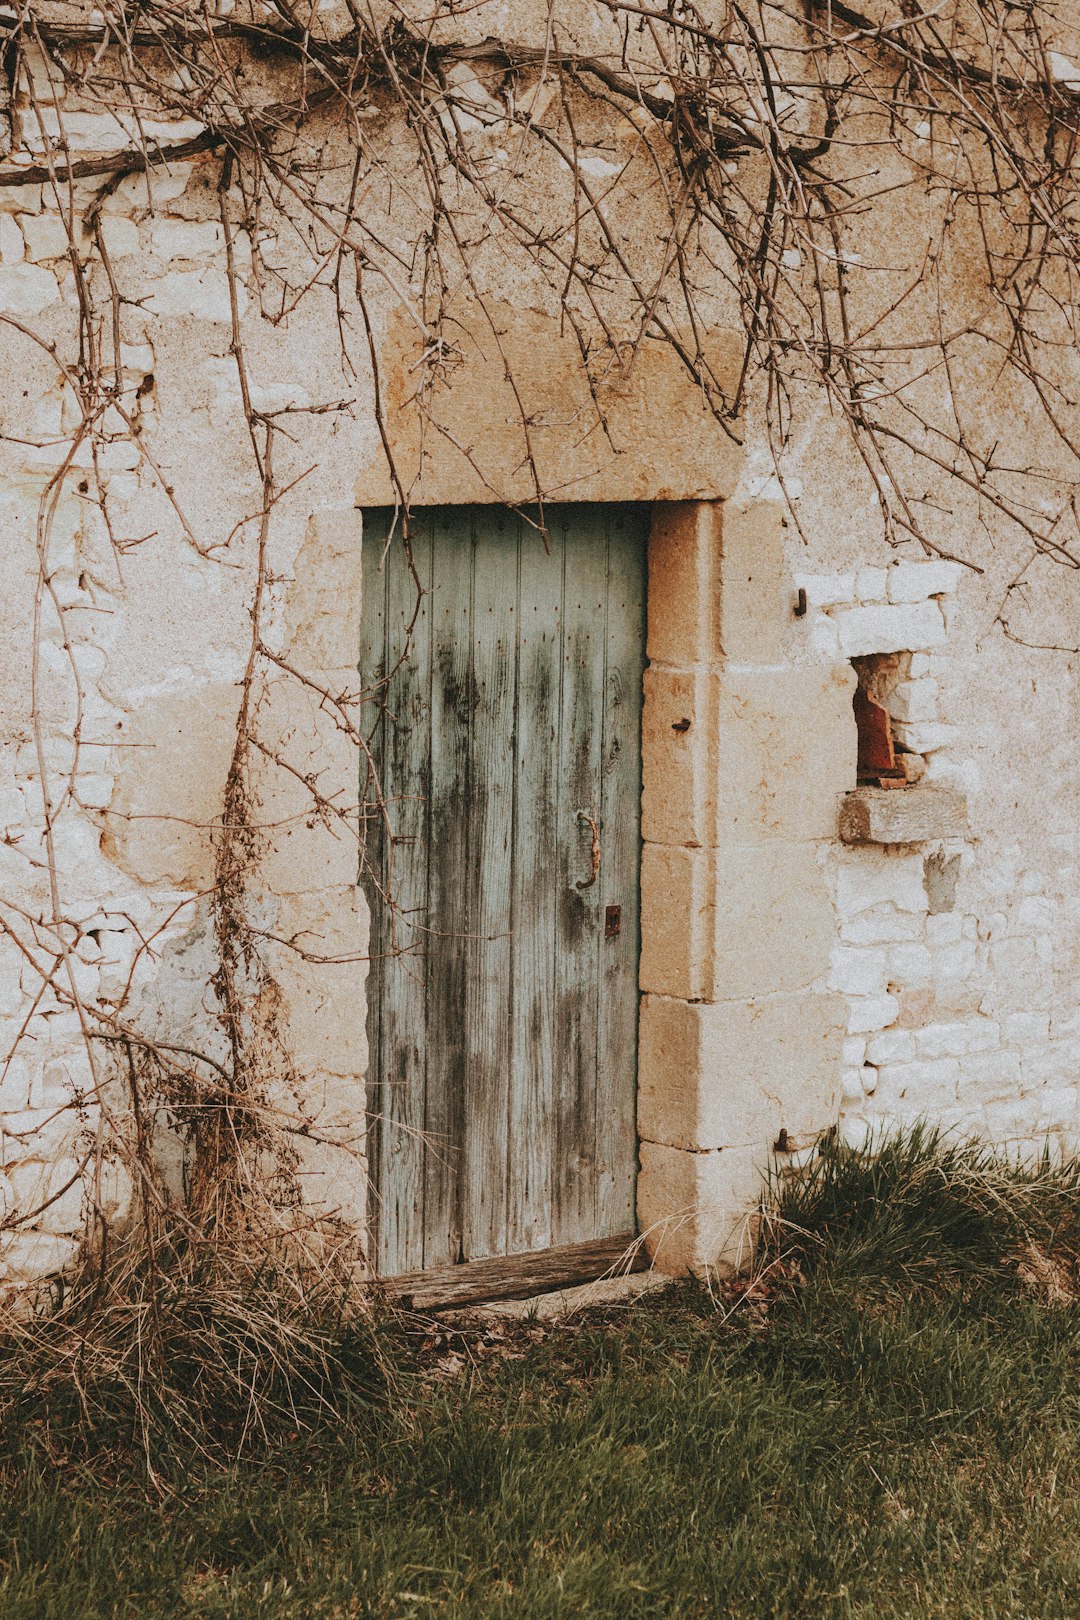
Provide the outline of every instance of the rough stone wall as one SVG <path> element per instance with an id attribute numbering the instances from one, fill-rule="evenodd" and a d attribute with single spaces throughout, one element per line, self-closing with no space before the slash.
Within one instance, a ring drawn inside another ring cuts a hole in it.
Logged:
<path id="1" fill-rule="evenodd" d="M 73 391 L 45 344 L 74 352 L 78 299 L 62 186 L 0 187 L 0 289 L 5 407 L 0 486 L 3 515 L 0 801 L 0 1224 L 0 1276 L 16 1284 L 51 1275 L 73 1259 L 88 1220 L 121 1221 L 131 1197 L 130 1175 L 119 1149 L 130 1105 L 114 1040 L 124 1032 L 221 1060 L 228 1048 L 212 983 L 216 964 L 211 908 L 221 815 L 248 652 L 260 491 L 240 399 L 215 164 L 202 158 L 122 180 L 102 201 L 100 229 L 120 296 L 122 390 L 93 447 Z M 338 420 L 310 416 L 302 447 L 286 434 L 277 443 L 281 484 L 319 472 L 274 506 L 260 639 L 290 670 L 265 661 L 252 702 L 259 868 L 252 876 L 252 919 L 278 992 L 274 1018 L 283 1051 L 267 1096 L 313 1209 L 362 1225 L 365 1194 L 363 1155 L 365 920 L 356 887 L 358 763 L 339 716 L 356 712 L 360 521 L 352 501 L 351 470 L 376 433 L 370 418 L 350 423 L 351 451 L 337 461 Z M 341 391 L 334 350 L 321 341 L 334 307 L 320 292 L 277 334 L 251 305 L 248 239 L 238 231 L 239 302 L 254 409 L 298 412 Z M 77 95 L 39 63 L 34 108 L 22 98 L 20 145 L 7 162 L 26 166 L 49 151 L 58 118 L 83 155 L 111 152 L 129 139 L 121 125 L 80 109 Z M 99 180 L 75 185 L 76 244 L 81 249 Z M 177 121 L 143 132 L 167 144 L 193 132 Z M 314 815 L 309 780 L 335 808 L 332 817 Z M 162 1115 L 163 1154 L 183 1156 Z M 44 797 L 52 806 L 50 840 L 44 839 Z"/>
<path id="2" fill-rule="evenodd" d="M 1049 1139 L 1068 1152 L 1075 1146 L 1080 1048 L 1076 996 L 1076 831 L 1052 832 L 1040 848 L 1008 842 L 1008 829 L 983 823 L 978 738 L 951 719 L 958 684 L 979 678 L 979 654 L 962 647 L 962 613 L 979 611 L 978 596 L 962 585 L 966 570 L 953 563 L 926 560 L 860 568 L 844 574 L 795 576 L 807 595 L 810 643 L 832 659 L 909 649 L 907 673 L 889 699 L 895 737 L 926 762 L 925 781 L 960 789 L 976 830 L 971 834 L 890 846 L 835 847 L 828 866 L 839 929 L 831 970 L 830 985 L 848 998 L 848 1036 L 844 1049 L 842 1125 L 847 1139 L 858 1143 L 870 1131 L 930 1120 L 947 1130 L 1012 1145 Z M 1010 751 L 1004 729 L 991 726 L 995 767 L 1022 788 L 1029 769 L 1036 794 L 1041 762 Z M 996 690 L 988 680 L 984 699 L 992 717 Z"/>
<path id="3" fill-rule="evenodd" d="M 856 505 L 854 460 L 821 418 L 791 452 L 784 475 L 804 532 L 787 520 L 754 412 L 742 447 L 679 431 L 681 400 L 660 360 L 629 399 L 625 432 L 599 472 L 574 470 L 592 498 L 732 497 L 722 516 L 700 505 L 654 537 L 646 738 L 641 1133 L 641 1221 L 674 1227 L 663 1263 L 705 1265 L 741 1226 L 775 1141 L 801 1155 L 838 1118 L 847 1136 L 921 1116 L 1011 1144 L 1076 1146 L 1080 1055 L 1075 655 L 1011 643 L 994 621 L 1012 563 L 971 511 L 956 510 L 957 553 L 979 561 L 980 574 L 883 545 L 875 511 Z M 3 366 L 0 822 L 0 1223 L 1 1272 L 17 1282 L 51 1275 L 73 1258 L 88 1212 L 118 1219 L 131 1191 L 110 1139 L 126 1105 L 104 1042 L 87 1042 L 82 1007 L 100 1002 L 121 1027 L 221 1055 L 210 904 L 224 791 L 249 647 L 260 486 L 241 412 L 214 160 L 123 180 L 103 201 L 101 230 L 122 295 L 123 420 L 96 452 L 113 530 L 99 507 L 72 391 L 29 329 L 71 346 L 78 296 L 58 194 L 41 185 L 0 188 L 0 315 L 7 317 Z M 273 1027 L 282 1052 L 271 1101 L 288 1130 L 308 1206 L 363 1228 L 366 918 L 355 880 L 359 752 L 339 714 L 359 712 L 355 657 L 361 535 L 356 499 L 386 499 L 370 381 L 361 376 L 350 412 L 304 416 L 303 442 L 282 434 L 262 637 L 268 654 L 254 699 L 260 853 L 251 913 L 278 996 Z M 900 737 L 926 761 L 926 781 L 964 794 L 968 830 L 916 844 L 844 846 L 835 835 L 842 797 L 855 784 L 851 658 L 878 651 L 911 655 L 892 707 Z M 333 300 L 324 286 L 275 327 L 260 315 L 249 250 L 240 229 L 241 320 L 256 409 L 300 413 L 342 394 Z M 43 70 L 36 88 L 43 120 L 22 105 L 20 164 L 45 154 L 57 107 L 84 153 L 109 152 L 127 139 Z M 1041 573 L 1031 624 L 1052 644 L 1076 641 L 1077 594 L 1069 576 Z M 540 347 L 553 317 L 513 284 L 499 290 L 523 352 Z M 402 406 L 414 362 L 389 315 L 378 334 Z M 487 429 L 484 390 L 471 389 L 471 425 L 496 471 L 514 442 Z M 43 841 L 42 794 L 53 804 L 51 849 Z M 311 814 L 311 779 L 335 813 Z M 193 132 L 180 123 L 153 131 L 163 141 Z M 79 181 L 75 199 L 85 211 L 96 189 Z"/>

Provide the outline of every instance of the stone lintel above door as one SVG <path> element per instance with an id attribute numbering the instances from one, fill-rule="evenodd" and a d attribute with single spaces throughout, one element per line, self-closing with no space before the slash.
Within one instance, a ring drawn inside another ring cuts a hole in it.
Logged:
<path id="1" fill-rule="evenodd" d="M 376 439 L 355 483 L 357 506 L 394 504 L 403 488 L 414 505 L 521 503 L 544 499 L 576 502 L 714 500 L 732 493 L 742 461 L 740 424 L 723 416 L 737 389 L 744 337 L 730 332 L 707 333 L 699 351 L 694 337 L 683 333 L 678 352 L 669 339 L 646 338 L 617 352 L 594 352 L 587 369 L 572 329 L 556 317 L 492 301 L 467 306 L 442 322 L 443 354 L 434 362 L 429 334 L 406 311 L 390 317 L 378 358 L 386 435 L 395 462 L 392 474 L 383 445 Z"/>

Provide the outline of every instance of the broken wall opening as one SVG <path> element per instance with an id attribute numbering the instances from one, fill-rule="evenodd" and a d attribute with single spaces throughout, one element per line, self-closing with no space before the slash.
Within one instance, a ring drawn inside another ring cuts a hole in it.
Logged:
<path id="1" fill-rule="evenodd" d="M 863 654 L 850 660 L 858 681 L 852 702 L 857 734 L 856 784 L 860 786 L 905 787 L 921 780 L 926 770 L 924 757 L 906 747 L 894 734 L 894 710 L 899 688 L 911 678 L 911 652 Z"/>

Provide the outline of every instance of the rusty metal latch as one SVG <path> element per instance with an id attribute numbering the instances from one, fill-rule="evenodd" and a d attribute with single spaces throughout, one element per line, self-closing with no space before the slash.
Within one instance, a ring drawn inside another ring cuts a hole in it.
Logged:
<path id="1" fill-rule="evenodd" d="M 589 826 L 592 837 L 591 855 L 592 865 L 590 878 L 577 881 L 576 887 L 580 890 L 585 890 L 595 884 L 599 873 L 601 857 L 600 823 L 597 817 L 592 812 L 580 810 L 576 813 L 578 821 Z"/>

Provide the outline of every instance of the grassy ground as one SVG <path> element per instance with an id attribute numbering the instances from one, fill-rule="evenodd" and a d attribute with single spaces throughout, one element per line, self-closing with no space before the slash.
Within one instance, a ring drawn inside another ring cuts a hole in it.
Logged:
<path id="1" fill-rule="evenodd" d="M 736 1309 L 689 1284 L 585 1321 L 452 1332 L 417 1323 L 387 1327 L 386 1348 L 405 1369 L 393 1394 L 313 1434 L 279 1442 L 258 1463 L 174 1472 L 172 1492 L 155 1501 L 118 1467 L 115 1449 L 57 1468 L 29 1423 L 6 1437 L 0 1482 L 0 1614 L 4 1620 L 98 1620 L 105 1617 L 512 1617 L 670 1616 L 1051 1617 L 1080 1615 L 1080 1307 L 1073 1300 L 1076 1175 L 1006 1179 L 985 1162 L 921 1144 L 896 1147 L 883 1161 L 839 1160 L 784 1205 L 790 1235 L 779 1263 Z"/>

